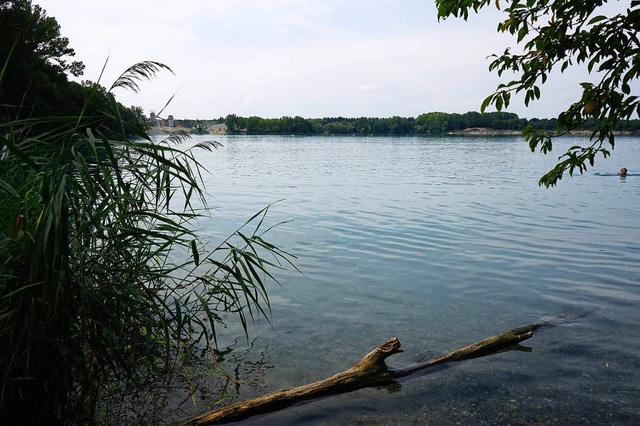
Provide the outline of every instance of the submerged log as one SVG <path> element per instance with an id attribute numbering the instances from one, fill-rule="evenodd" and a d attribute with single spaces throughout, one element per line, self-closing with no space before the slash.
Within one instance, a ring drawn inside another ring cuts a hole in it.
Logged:
<path id="1" fill-rule="evenodd" d="M 296 403 L 330 395 L 348 392 L 368 387 L 391 385 L 398 379 L 437 365 L 490 355 L 515 346 L 519 343 L 532 337 L 534 331 L 544 326 L 551 326 L 583 317 L 591 312 L 584 312 L 579 314 L 566 315 L 516 328 L 510 330 L 418 364 L 400 369 L 389 369 L 385 362 L 386 358 L 402 351 L 400 341 L 393 337 L 367 354 L 351 368 L 325 379 L 291 389 L 282 389 L 263 396 L 239 402 L 198 416 L 187 421 L 184 426 L 194 426 L 225 423 L 242 420 L 254 415 L 275 411 L 292 405 Z"/>

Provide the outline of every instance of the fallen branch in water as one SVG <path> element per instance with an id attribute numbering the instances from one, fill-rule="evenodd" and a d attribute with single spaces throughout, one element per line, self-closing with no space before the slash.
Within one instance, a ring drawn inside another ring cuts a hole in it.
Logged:
<path id="1" fill-rule="evenodd" d="M 393 337 L 369 353 L 351 368 L 326 379 L 291 389 L 284 389 L 259 397 L 243 401 L 200 415 L 186 422 L 184 426 L 194 426 L 232 422 L 241 420 L 254 415 L 267 413 L 284 408 L 299 402 L 330 395 L 344 393 L 368 387 L 391 385 L 396 379 L 404 377 L 436 365 L 489 355 L 511 347 L 533 336 L 533 332 L 544 326 L 551 326 L 581 318 L 592 312 L 588 311 L 577 314 L 560 316 L 550 320 L 546 320 L 513 329 L 435 358 L 403 369 L 389 369 L 385 362 L 386 358 L 402 351 L 400 341 Z"/>

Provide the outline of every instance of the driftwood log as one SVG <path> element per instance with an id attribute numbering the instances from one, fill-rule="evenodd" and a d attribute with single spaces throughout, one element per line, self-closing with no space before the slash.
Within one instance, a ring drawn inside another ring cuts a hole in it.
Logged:
<path id="1" fill-rule="evenodd" d="M 398 379 L 437 365 L 489 355 L 513 347 L 519 343 L 532 337 L 534 331 L 544 326 L 552 326 L 586 316 L 589 312 L 566 315 L 516 328 L 421 363 L 401 369 L 389 369 L 384 360 L 394 354 L 402 352 L 400 341 L 393 337 L 366 355 L 351 368 L 325 379 L 291 389 L 282 389 L 263 396 L 239 402 L 198 416 L 187 421 L 184 426 L 194 426 L 225 423 L 242 420 L 254 415 L 275 411 L 292 405 L 296 403 L 330 395 L 344 393 L 368 387 L 392 385 Z"/>

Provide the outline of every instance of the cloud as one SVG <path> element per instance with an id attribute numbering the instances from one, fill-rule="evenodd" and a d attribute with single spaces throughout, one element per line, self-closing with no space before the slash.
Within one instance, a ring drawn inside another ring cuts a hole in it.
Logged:
<path id="1" fill-rule="evenodd" d="M 257 103 L 260 103 L 263 99 L 263 97 L 259 95 L 252 95 L 245 97 L 241 104 L 242 106 L 249 105 Z"/>
<path id="2" fill-rule="evenodd" d="M 156 60 L 171 66 L 177 75 L 163 74 L 156 80 L 143 84 L 141 94 L 117 93 L 124 105 L 140 105 L 148 112 L 162 107 L 168 98 L 180 89 L 166 112 L 178 117 L 220 117 L 232 112 L 247 115 L 361 116 L 415 115 L 430 111 L 462 112 L 478 109 L 481 102 L 501 81 L 488 71 L 488 54 L 501 51 L 513 40 L 495 32 L 498 12 L 485 11 L 479 16 L 471 16 L 468 22 L 449 20 L 438 23 L 433 4 L 422 0 L 408 0 L 399 7 L 390 7 L 389 0 L 373 0 L 369 3 L 328 0 L 321 2 L 309 0 L 186 0 L 178 5 L 168 0 L 90 2 L 77 0 L 39 0 L 40 4 L 61 23 L 62 31 L 87 67 L 84 78 L 96 80 L 108 55 L 109 63 L 102 81 L 107 85 L 130 65 L 141 60 Z M 533 104 L 527 115 L 552 116 L 563 106 L 555 95 Z M 565 72 L 562 99 L 575 97 L 575 79 Z M 514 101 L 512 110 L 521 114 L 526 110 Z M 551 87 L 543 93 L 557 94 Z"/>
<path id="3" fill-rule="evenodd" d="M 359 90 L 362 91 L 373 91 L 377 89 L 378 88 L 378 84 L 377 83 L 373 83 L 371 84 L 365 84 L 361 86 L 360 86 Z"/>

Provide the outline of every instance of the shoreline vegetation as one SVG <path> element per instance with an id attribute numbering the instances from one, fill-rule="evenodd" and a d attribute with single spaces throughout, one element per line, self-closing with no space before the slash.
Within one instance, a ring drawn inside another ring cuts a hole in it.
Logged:
<path id="1" fill-rule="evenodd" d="M 207 201 L 196 150 L 214 151 L 220 145 L 212 140 L 182 148 L 189 135 L 173 134 L 154 142 L 147 135 L 144 122 L 125 118 L 125 110 L 112 93 L 117 87 L 137 91 L 139 83 L 171 68 L 148 60 L 129 67 L 108 89 L 97 83 L 85 84 L 86 98 L 83 109 L 73 116 L 36 116 L 25 119 L 0 120 L 0 311 L 0 424 L 109 424 L 116 413 L 129 412 L 136 396 L 168 387 L 190 389 L 187 373 L 202 369 L 213 375 L 224 374 L 215 361 L 225 354 L 218 350 L 218 334 L 229 323 L 236 320 L 248 337 L 248 322 L 271 314 L 266 285 L 278 282 L 272 273 L 292 265 L 293 256 L 269 242 L 267 220 L 268 206 L 252 216 L 221 241 L 212 241 L 199 235 L 198 220 L 209 217 L 212 210 Z M 0 89 L 7 83 L 0 72 Z"/>
<path id="2" fill-rule="evenodd" d="M 0 293 L 0 424 L 136 424 L 142 413 L 156 408 L 146 401 L 162 400 L 167 392 L 192 392 L 192 376 L 204 372 L 214 379 L 227 376 L 221 365 L 230 349 L 218 347 L 218 339 L 229 323 L 237 321 L 239 334 L 249 337 L 248 323 L 271 314 L 267 287 L 277 282 L 274 272 L 293 266 L 294 256 L 270 243 L 266 232 L 279 224 L 269 224 L 268 205 L 235 228 L 228 236 L 215 240 L 200 235 L 198 221 L 212 216 L 213 207 L 209 203 L 196 150 L 213 151 L 221 145 L 214 141 L 200 141 L 185 148 L 186 134 L 174 133 L 152 141 L 147 132 L 149 124 L 140 106 L 125 107 L 116 99 L 116 90 L 140 91 L 140 84 L 162 72 L 174 73 L 167 65 L 153 61 L 138 62 L 127 69 L 109 86 L 86 80 L 76 84 L 67 75 L 82 76 L 84 63 L 72 60 L 75 54 L 54 18 L 29 0 L 0 0 L 0 27 L 7 31 L 0 40 Z M 220 379 L 221 396 L 229 393 L 225 380 Z"/>
<path id="3" fill-rule="evenodd" d="M 506 136 L 521 135 L 524 130 L 529 129 L 551 133 L 557 132 L 557 119 L 524 119 L 513 113 L 500 112 L 482 113 L 471 111 L 463 114 L 435 112 L 422 114 L 417 117 L 401 117 L 397 116 L 385 118 L 371 117 L 347 118 L 343 117 L 309 118 L 284 116 L 280 118 L 243 117 L 232 114 L 214 120 L 175 119 L 171 117 L 167 120 L 155 118 L 149 122 L 149 135 L 157 135 L 179 133 L 226 135 L 273 135 L 328 136 L 338 135 L 359 136 Z M 640 134 L 640 120 L 631 120 L 618 124 L 616 133 L 622 135 Z M 571 135 L 589 135 L 597 128 L 598 122 L 587 121 L 584 125 L 570 132 Z"/>

